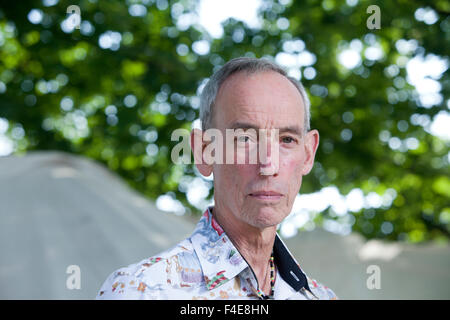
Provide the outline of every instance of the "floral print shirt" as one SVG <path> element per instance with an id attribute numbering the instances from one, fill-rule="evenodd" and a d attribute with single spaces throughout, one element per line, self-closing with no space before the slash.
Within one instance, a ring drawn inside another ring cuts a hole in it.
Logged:
<path id="1" fill-rule="evenodd" d="M 172 248 L 157 255 L 119 269 L 110 274 L 98 292 L 96 299 L 131 299 L 135 300 L 146 299 L 174 299 L 178 300 L 195 299 L 261 299 L 258 295 L 258 283 L 253 271 L 214 218 L 212 214 L 213 207 L 209 207 L 198 223 L 192 235 Z M 333 291 L 327 287 L 308 277 L 301 269 L 277 234 L 273 249 L 277 273 L 275 279 L 274 294 L 273 299 L 294 299 L 298 300 L 327 299 L 338 299 Z"/>

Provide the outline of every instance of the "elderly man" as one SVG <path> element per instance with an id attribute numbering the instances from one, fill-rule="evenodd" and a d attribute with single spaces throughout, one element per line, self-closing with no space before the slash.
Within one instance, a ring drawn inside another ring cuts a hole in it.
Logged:
<path id="1" fill-rule="evenodd" d="M 279 66 L 265 59 L 239 58 L 230 61 L 213 75 L 202 92 L 200 112 L 202 130 L 194 129 L 191 134 L 191 145 L 199 172 L 205 176 L 214 175 L 214 206 L 207 208 L 192 235 L 171 249 L 137 263 L 113 272 L 105 282 L 97 295 L 97 299 L 337 299 L 332 290 L 310 278 L 304 273 L 276 232 L 277 227 L 291 212 L 294 200 L 299 191 L 303 176 L 311 171 L 319 139 L 317 130 L 309 130 L 309 101 L 301 84 L 288 76 Z M 226 130 L 239 130 L 234 143 L 224 142 L 225 148 L 234 151 L 232 161 L 223 163 L 204 161 L 208 139 L 202 139 L 204 132 L 212 128 L 225 134 Z M 259 145 L 261 141 L 266 141 L 266 147 L 255 163 L 236 161 L 240 156 L 248 157 L 252 148 Z"/>

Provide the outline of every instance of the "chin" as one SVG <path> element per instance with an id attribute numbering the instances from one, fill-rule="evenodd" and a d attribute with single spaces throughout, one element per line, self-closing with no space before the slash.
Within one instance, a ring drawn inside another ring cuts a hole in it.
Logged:
<path id="1" fill-rule="evenodd" d="M 264 228 L 276 226 L 283 221 L 285 217 L 290 213 L 286 213 L 288 214 L 282 213 L 281 209 L 270 206 L 263 206 L 254 210 L 248 218 L 250 220 L 250 224 L 256 227 L 260 228 Z"/>

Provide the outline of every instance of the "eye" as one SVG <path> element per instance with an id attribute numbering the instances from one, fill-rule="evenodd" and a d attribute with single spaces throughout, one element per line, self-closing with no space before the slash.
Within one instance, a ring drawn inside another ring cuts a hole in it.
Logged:
<path id="1" fill-rule="evenodd" d="M 251 134 L 244 134 L 246 133 L 238 135 L 235 137 L 235 141 L 246 144 L 253 144 L 257 143 L 257 137 Z"/>
<path id="2" fill-rule="evenodd" d="M 282 137 L 282 142 L 285 143 L 291 143 L 296 141 L 295 139 L 289 136 L 285 136 L 287 137 Z"/>
<path id="3" fill-rule="evenodd" d="M 249 142 L 250 138 L 249 136 L 242 135 L 237 137 L 236 136 L 236 141 L 241 142 Z"/>

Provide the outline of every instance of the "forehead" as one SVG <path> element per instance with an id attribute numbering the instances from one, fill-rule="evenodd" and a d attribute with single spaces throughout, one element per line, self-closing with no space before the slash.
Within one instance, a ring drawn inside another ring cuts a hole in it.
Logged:
<path id="1" fill-rule="evenodd" d="M 289 126 L 298 126 L 303 128 L 304 108 L 302 96 L 294 84 L 281 74 L 271 71 L 252 74 L 244 72 L 239 72 L 229 77 L 221 86 L 219 90 L 214 108 L 214 126 L 221 128 L 229 128 L 233 123 L 238 122 L 250 123 L 261 128 L 275 128 Z"/>

